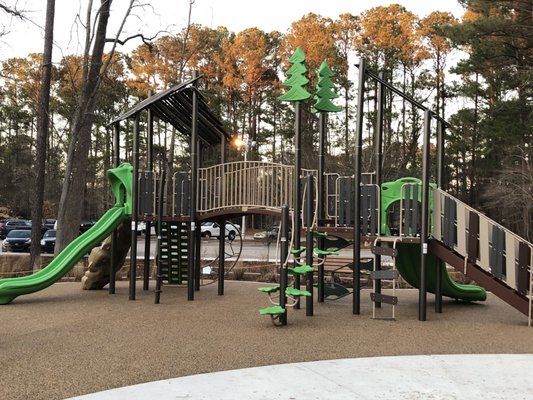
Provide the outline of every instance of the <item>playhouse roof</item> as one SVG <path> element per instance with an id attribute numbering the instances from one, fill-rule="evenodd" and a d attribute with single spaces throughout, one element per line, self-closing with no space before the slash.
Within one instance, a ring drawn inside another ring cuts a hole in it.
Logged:
<path id="1" fill-rule="evenodd" d="M 190 136 L 192 123 L 192 96 L 195 89 L 198 95 L 198 136 L 206 145 L 214 145 L 220 143 L 224 136 L 228 141 L 232 138 L 224 128 L 222 123 L 213 113 L 209 108 L 203 95 L 195 88 L 194 83 L 202 76 L 198 76 L 147 98 L 111 122 L 110 125 L 126 119 L 134 117 L 138 113 L 144 110 L 151 110 L 157 118 L 172 125 L 179 131 Z"/>

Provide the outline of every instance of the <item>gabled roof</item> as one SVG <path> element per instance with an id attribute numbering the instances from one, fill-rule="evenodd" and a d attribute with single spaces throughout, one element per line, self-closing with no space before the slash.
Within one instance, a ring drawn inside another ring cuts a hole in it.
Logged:
<path id="1" fill-rule="evenodd" d="M 196 91 L 198 96 L 198 136 L 206 145 L 213 145 L 221 143 L 223 136 L 229 142 L 230 136 L 224 128 L 222 123 L 210 110 L 203 95 L 198 91 L 194 84 L 201 76 L 197 77 L 149 97 L 139 103 L 134 107 L 111 122 L 110 125 L 135 116 L 138 113 L 144 110 L 151 110 L 156 117 L 165 122 L 169 123 L 182 133 L 191 136 L 192 114 L 192 100 L 193 92 Z"/>

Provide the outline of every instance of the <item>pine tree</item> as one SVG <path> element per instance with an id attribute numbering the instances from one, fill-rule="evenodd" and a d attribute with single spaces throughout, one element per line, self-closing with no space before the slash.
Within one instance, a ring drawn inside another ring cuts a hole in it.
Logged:
<path id="1" fill-rule="evenodd" d="M 319 78 L 317 84 L 317 91 L 314 97 L 315 103 L 312 112 L 337 112 L 341 111 L 341 108 L 332 103 L 331 100 L 337 98 L 338 96 L 333 90 L 335 86 L 330 78 L 334 76 L 326 61 L 323 61 L 319 68 L 318 74 Z"/>
<path id="2" fill-rule="evenodd" d="M 309 81 L 305 75 L 307 69 L 304 64 L 305 60 L 305 55 L 300 46 L 296 50 L 289 60 L 291 67 L 287 70 L 286 74 L 290 78 L 282 84 L 291 89 L 284 94 L 278 97 L 279 101 L 296 102 L 306 100 L 312 96 L 304 87 Z"/>

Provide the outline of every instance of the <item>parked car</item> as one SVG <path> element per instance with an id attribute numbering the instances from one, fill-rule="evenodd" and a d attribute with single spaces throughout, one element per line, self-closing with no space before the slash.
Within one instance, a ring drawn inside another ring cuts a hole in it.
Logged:
<path id="1" fill-rule="evenodd" d="M 84 233 L 92 227 L 96 222 L 93 220 L 81 220 L 80 225 L 80 234 L 82 234 Z"/>
<path id="2" fill-rule="evenodd" d="M 144 221 L 138 221 L 137 224 L 137 235 L 141 235 L 141 234 L 145 235 L 146 233 L 146 222 Z M 156 226 L 156 222 L 152 222 L 150 223 L 151 227 L 150 230 L 150 234 L 151 236 L 155 236 L 157 233 Z"/>
<path id="3" fill-rule="evenodd" d="M 201 236 L 209 239 L 211 237 L 220 237 L 220 225 L 216 222 L 202 222 L 201 227 Z M 225 236 L 230 240 L 234 240 L 237 234 L 240 230 L 240 225 L 231 223 L 232 222 L 226 222 L 225 227 Z"/>
<path id="4" fill-rule="evenodd" d="M 80 225 L 79 233 L 82 234 L 84 233 L 93 226 L 96 222 L 92 220 L 81 220 Z M 53 229 L 56 230 L 58 229 L 58 222 L 57 220 L 54 222 Z"/>
<path id="5" fill-rule="evenodd" d="M 30 250 L 31 242 L 31 229 L 24 229 L 22 230 L 11 230 L 7 236 L 4 240 L 2 244 L 2 252 L 27 252 Z"/>
<path id="6" fill-rule="evenodd" d="M 270 241 L 273 240 L 277 240 L 279 233 L 280 226 L 274 225 L 266 229 L 268 230 L 258 232 L 254 234 L 254 240 L 266 240 Z M 290 229 L 288 233 L 290 237 Z"/>
<path id="7" fill-rule="evenodd" d="M 56 223 L 56 219 L 44 219 L 43 222 L 43 229 L 47 230 L 50 229 L 54 229 L 55 223 Z"/>
<path id="8" fill-rule="evenodd" d="M 53 253 L 54 251 L 56 239 L 56 230 L 52 229 L 48 229 L 44 234 L 42 238 L 40 243 L 41 245 L 41 252 L 48 253 Z"/>
<path id="9" fill-rule="evenodd" d="M 5 239 L 8 235 L 10 231 L 15 230 L 31 230 L 31 222 L 23 219 L 8 219 L 0 223 L 0 239 Z"/>

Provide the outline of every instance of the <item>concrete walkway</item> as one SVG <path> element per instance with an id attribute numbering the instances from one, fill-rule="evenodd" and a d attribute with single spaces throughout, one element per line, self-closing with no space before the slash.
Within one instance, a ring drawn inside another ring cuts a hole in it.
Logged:
<path id="1" fill-rule="evenodd" d="M 467 399 L 471 400 L 508 399 L 516 400 L 533 398 L 533 354 L 516 355 L 437 355 L 358 358 L 287 364 L 210 373 L 165 380 L 125 387 L 73 398 L 80 400 L 114 400 L 121 399 L 136 400 L 215 399 L 222 400 L 247 399 L 251 400 L 260 399 L 360 399 L 400 400 L 405 399 Z"/>

